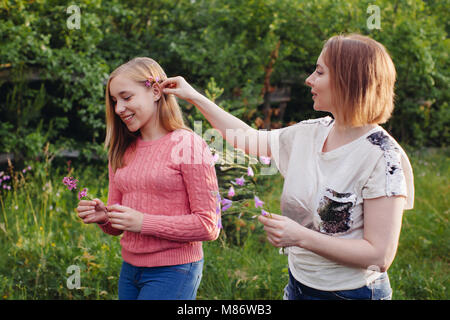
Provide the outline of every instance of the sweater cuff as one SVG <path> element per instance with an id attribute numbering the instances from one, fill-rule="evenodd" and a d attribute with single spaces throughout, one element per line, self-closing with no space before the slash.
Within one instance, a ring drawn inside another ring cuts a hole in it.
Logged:
<path id="1" fill-rule="evenodd" d="M 146 235 L 155 235 L 155 231 L 157 230 L 158 226 L 158 222 L 156 217 L 150 214 L 144 214 L 143 222 L 142 223 L 141 234 Z"/>
<path id="2" fill-rule="evenodd" d="M 110 220 L 108 218 L 108 221 L 102 224 L 98 223 L 97 224 L 102 230 L 104 233 L 112 235 L 119 235 L 123 233 L 123 230 L 116 229 L 112 227 Z"/>

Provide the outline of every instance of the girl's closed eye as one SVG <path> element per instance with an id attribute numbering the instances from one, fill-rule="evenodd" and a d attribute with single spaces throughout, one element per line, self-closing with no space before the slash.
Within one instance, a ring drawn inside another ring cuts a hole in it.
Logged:
<path id="1" fill-rule="evenodd" d="M 321 72 L 317 70 L 316 69 L 316 73 L 319 75 L 322 75 L 324 73 L 322 72 Z"/>

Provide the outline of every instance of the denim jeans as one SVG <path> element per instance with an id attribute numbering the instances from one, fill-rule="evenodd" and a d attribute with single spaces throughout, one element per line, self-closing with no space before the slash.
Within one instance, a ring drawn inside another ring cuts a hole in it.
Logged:
<path id="1" fill-rule="evenodd" d="M 284 299 L 287 300 L 390 300 L 392 296 L 392 290 L 390 285 L 389 278 L 386 272 L 382 273 L 381 276 L 368 285 L 356 289 L 336 291 L 327 291 L 317 290 L 306 286 L 299 282 L 294 278 L 289 269 L 289 282 L 284 291 Z"/>
<path id="2" fill-rule="evenodd" d="M 195 300 L 198 288 L 202 277 L 203 263 L 203 258 L 199 261 L 185 264 L 157 267 L 136 267 L 124 261 L 122 265 L 119 281 L 119 300 Z"/>

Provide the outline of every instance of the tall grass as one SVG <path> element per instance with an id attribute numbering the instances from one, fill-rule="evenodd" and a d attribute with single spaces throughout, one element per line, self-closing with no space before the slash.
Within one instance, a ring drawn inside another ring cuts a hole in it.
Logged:
<path id="1" fill-rule="evenodd" d="M 106 235 L 95 225 L 84 225 L 74 210 L 78 200 L 75 192 L 68 191 L 61 181 L 67 173 L 66 168 L 53 166 L 48 160 L 32 164 L 32 170 L 22 174 L 20 167 L 6 173 L 11 175 L 11 190 L 0 188 L 0 299 L 117 299 L 117 285 L 121 262 L 119 238 Z M 415 209 L 405 212 L 397 257 L 388 272 L 394 292 L 393 299 L 449 299 L 449 232 L 448 228 L 450 163 L 448 149 L 409 151 L 414 170 L 416 192 Z M 205 263 L 202 281 L 198 293 L 198 299 L 281 299 L 288 279 L 286 256 L 282 255 L 266 241 L 262 226 L 244 214 L 234 228 L 226 228 L 217 241 L 204 243 Z M 107 202 L 107 171 L 79 165 L 72 174 L 79 179 L 81 185 L 89 188 L 89 193 Z M 283 179 L 277 175 L 265 177 L 261 184 L 266 210 L 280 214 L 279 202 Z M 81 289 L 69 289 L 66 282 L 71 275 L 66 269 L 73 264 L 80 268 Z M 236 233 L 242 234 L 239 238 L 239 245 L 230 239 L 236 239 Z"/>

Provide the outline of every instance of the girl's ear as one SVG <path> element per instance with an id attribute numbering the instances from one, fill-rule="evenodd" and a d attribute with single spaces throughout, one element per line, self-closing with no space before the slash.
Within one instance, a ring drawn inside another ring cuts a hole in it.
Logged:
<path id="1" fill-rule="evenodd" d="M 162 94 L 162 89 L 159 83 L 154 83 L 152 87 L 152 92 L 154 97 L 154 101 L 157 101 L 161 98 Z"/>

